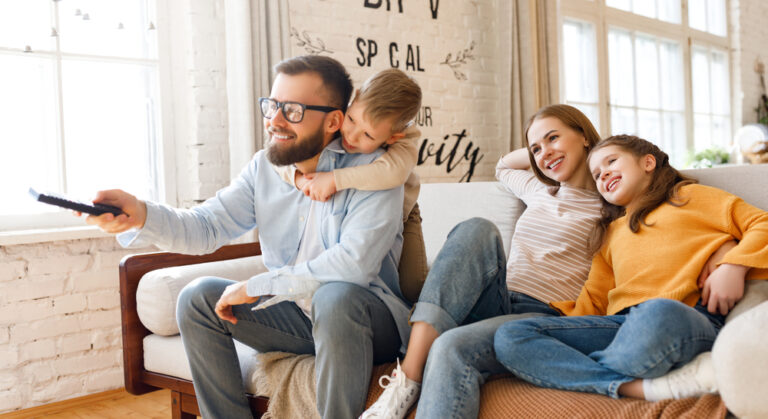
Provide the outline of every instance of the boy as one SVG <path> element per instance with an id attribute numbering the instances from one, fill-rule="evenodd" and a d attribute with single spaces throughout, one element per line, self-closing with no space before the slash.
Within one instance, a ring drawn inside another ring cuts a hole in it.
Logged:
<path id="1" fill-rule="evenodd" d="M 398 69 L 387 69 L 374 75 L 365 81 L 362 87 L 358 89 L 347 110 L 341 130 L 343 147 L 347 153 L 370 153 L 383 146 L 388 151 L 371 164 L 337 169 L 332 172 L 301 173 L 293 166 L 276 167 L 284 180 L 300 189 L 313 200 L 326 201 L 339 190 L 351 188 L 362 190 L 386 190 L 404 184 L 405 192 L 403 211 L 403 247 L 399 267 L 400 286 L 403 296 L 413 303 L 417 300 L 427 273 L 426 254 L 421 228 L 421 219 L 416 201 L 420 187 L 418 175 L 413 170 L 417 162 L 418 152 L 416 143 L 422 133 L 412 125 L 421 104 L 421 89 L 413 79 Z"/>

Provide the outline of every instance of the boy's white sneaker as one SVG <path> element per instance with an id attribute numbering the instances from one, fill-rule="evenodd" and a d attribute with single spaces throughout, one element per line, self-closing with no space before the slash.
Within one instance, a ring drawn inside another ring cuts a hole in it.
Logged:
<path id="1" fill-rule="evenodd" d="M 379 378 L 379 385 L 385 389 L 376 402 L 359 417 L 362 419 L 379 419 L 383 418 L 390 419 L 403 419 L 411 407 L 416 401 L 419 395 L 421 384 L 412 380 L 407 378 L 405 374 L 401 369 L 398 358 L 397 366 L 393 371 L 391 376 L 383 376 Z"/>
<path id="2" fill-rule="evenodd" d="M 705 352 L 700 354 L 689 363 L 660 377 L 643 380 L 643 388 L 646 400 L 655 401 L 667 399 L 679 399 L 691 397 L 697 397 L 706 394 L 713 393 L 717 393 L 717 388 L 713 365 L 711 359 L 711 352 Z"/>

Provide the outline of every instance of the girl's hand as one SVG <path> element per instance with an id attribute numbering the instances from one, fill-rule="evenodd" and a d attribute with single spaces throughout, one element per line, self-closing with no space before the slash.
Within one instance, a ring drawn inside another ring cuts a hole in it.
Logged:
<path id="1" fill-rule="evenodd" d="M 725 254 L 738 244 L 736 240 L 732 240 L 721 245 L 719 249 L 714 252 L 709 258 L 705 264 L 699 276 L 698 281 L 698 287 L 703 288 L 706 280 L 711 273 L 717 268 L 717 264 L 722 260 Z"/>
<path id="2" fill-rule="evenodd" d="M 711 273 L 706 281 L 702 291 L 702 304 L 707 306 L 708 311 L 713 314 L 718 312 L 723 315 L 727 314 L 743 296 L 744 292 L 744 285 L 745 277 L 749 267 L 731 264 L 722 264 Z"/>
<path id="3" fill-rule="evenodd" d="M 303 175 L 310 181 L 302 188 L 302 191 L 313 200 L 325 202 L 334 194 L 337 192 L 335 183 L 335 179 L 332 172 L 318 172 Z"/>

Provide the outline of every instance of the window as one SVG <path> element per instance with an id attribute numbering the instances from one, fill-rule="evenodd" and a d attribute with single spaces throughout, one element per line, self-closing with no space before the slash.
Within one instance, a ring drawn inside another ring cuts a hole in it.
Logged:
<path id="1" fill-rule="evenodd" d="M 0 231 L 82 224 L 67 212 L 35 202 L 28 195 L 27 188 L 64 193 L 88 201 L 98 189 L 119 187 L 146 198 L 160 198 L 160 147 L 158 65 L 155 23 L 156 2 L 149 0 L 124 1 L 116 0 L 28 0 L 20 1 L 0 0 L 0 93 L 0 196 L 4 197 L 0 210 Z"/>
<path id="2" fill-rule="evenodd" d="M 729 57 L 725 0 L 570 0 L 561 2 L 561 94 L 563 101 L 579 108 L 590 118 L 603 136 L 623 133 L 634 134 L 654 142 L 670 155 L 674 166 L 684 167 L 691 153 L 711 147 L 729 148 L 732 140 Z"/>

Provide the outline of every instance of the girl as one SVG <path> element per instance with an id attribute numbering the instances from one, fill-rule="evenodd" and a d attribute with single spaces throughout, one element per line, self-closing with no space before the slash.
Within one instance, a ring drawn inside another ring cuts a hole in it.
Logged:
<path id="1" fill-rule="evenodd" d="M 594 257 L 588 279 L 576 301 L 551 303 L 553 307 L 570 317 L 529 319 L 506 323 L 496 333 L 494 345 L 498 360 L 519 377 L 539 386 L 604 394 L 612 397 L 627 396 L 654 400 L 695 396 L 712 391 L 713 379 L 696 368 L 704 357 L 699 357 L 685 373 L 662 375 L 710 349 L 727 313 L 742 296 L 745 279 L 768 278 L 768 214 L 721 190 L 697 184 L 670 166 L 668 156 L 651 143 L 637 137 L 622 135 L 609 138 L 597 145 L 590 153 L 589 166 L 605 203 L 601 223 L 605 238 L 601 249 Z M 697 286 L 697 278 L 708 258 L 723 244 L 734 239 L 739 243 L 725 254 L 718 267 L 710 274 L 702 291 Z"/>
<path id="2" fill-rule="evenodd" d="M 587 276 L 592 253 L 588 248 L 589 237 L 600 214 L 601 202 L 586 163 L 587 154 L 600 138 L 590 121 L 577 109 L 567 105 L 554 105 L 540 109 L 527 123 L 524 137 L 525 147 L 502 157 L 497 166 L 497 178 L 514 194 L 526 203 L 527 209 L 519 218 L 512 241 L 509 261 L 505 263 L 504 249 L 497 228 L 488 220 L 472 219 L 455 226 L 432 266 L 411 317 L 413 327 L 403 364 L 379 380 L 385 390 L 376 403 L 363 414 L 362 418 L 402 418 L 419 397 L 420 381 L 424 383 L 416 417 L 476 417 L 478 413 L 479 389 L 487 375 L 505 371 L 493 355 L 493 337 L 497 327 L 509 319 L 522 316 L 558 314 L 545 303 L 554 299 L 571 299 L 576 297 Z"/>

